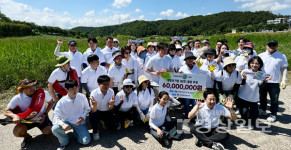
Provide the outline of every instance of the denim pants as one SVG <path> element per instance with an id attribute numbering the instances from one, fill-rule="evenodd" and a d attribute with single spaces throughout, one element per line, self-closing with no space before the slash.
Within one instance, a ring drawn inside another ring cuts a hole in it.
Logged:
<path id="1" fill-rule="evenodd" d="M 278 101 L 279 97 L 280 89 L 279 83 L 266 83 L 265 85 L 261 86 L 259 91 L 260 95 L 260 108 L 264 111 L 266 111 L 267 107 L 267 94 L 268 92 L 271 100 L 271 105 L 270 110 L 272 115 L 277 115 L 278 109 Z"/>
<path id="2" fill-rule="evenodd" d="M 90 133 L 89 135 L 88 128 L 87 129 L 86 124 L 82 124 L 78 125 L 72 124 L 66 121 L 64 122 L 69 125 L 73 130 L 74 134 L 74 137 L 78 139 L 78 142 L 84 145 L 88 145 L 91 140 Z M 66 136 L 65 130 L 61 127 L 63 126 L 57 125 L 53 125 L 52 129 L 52 133 L 57 137 L 60 144 L 60 146 L 66 146 L 69 142 L 69 138 L 67 134 Z"/>
<path id="3" fill-rule="evenodd" d="M 154 137 L 155 138 L 159 141 L 161 141 L 165 139 L 169 139 L 170 136 L 173 136 L 171 137 L 175 136 L 176 132 L 177 134 L 176 122 L 173 121 L 169 122 L 168 122 L 165 120 L 164 124 L 161 126 L 159 126 L 159 130 L 160 128 L 163 132 L 163 136 L 160 138 L 158 135 L 156 130 L 151 128 L 150 131 L 150 135 L 151 133 Z"/>

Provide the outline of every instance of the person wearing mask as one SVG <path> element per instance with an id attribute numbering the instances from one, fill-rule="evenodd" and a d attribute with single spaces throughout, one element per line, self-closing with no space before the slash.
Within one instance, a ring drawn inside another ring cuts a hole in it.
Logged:
<path id="1" fill-rule="evenodd" d="M 240 55 L 235 58 L 236 68 L 240 73 L 243 70 L 248 68 L 248 60 L 253 57 L 257 55 L 254 54 L 254 45 L 250 42 L 246 42 L 243 47 L 243 51 L 242 49 L 243 54 Z"/>
<path id="2" fill-rule="evenodd" d="M 218 58 L 217 57 L 216 61 L 219 66 L 219 70 L 222 70 L 223 69 L 223 65 L 224 61 L 225 58 L 230 56 L 229 53 L 225 53 L 226 50 L 229 50 L 229 46 L 228 45 L 224 43 L 225 44 L 223 44 L 220 46 Z"/>

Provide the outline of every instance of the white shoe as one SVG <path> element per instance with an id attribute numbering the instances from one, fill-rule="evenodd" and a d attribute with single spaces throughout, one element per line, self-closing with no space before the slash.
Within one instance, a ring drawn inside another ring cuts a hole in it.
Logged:
<path id="1" fill-rule="evenodd" d="M 225 149 L 223 145 L 222 144 L 217 142 L 213 142 L 212 149 L 217 150 L 224 150 Z"/>
<path id="2" fill-rule="evenodd" d="M 171 121 L 171 117 L 170 116 L 166 116 L 166 119 L 169 123 Z"/>
<path id="3" fill-rule="evenodd" d="M 236 109 L 235 114 L 238 115 L 240 114 L 238 109 L 237 111 Z"/>
<path id="4" fill-rule="evenodd" d="M 272 115 L 270 115 L 267 119 L 267 121 L 272 123 L 276 121 L 276 116 Z"/>
<path id="5" fill-rule="evenodd" d="M 99 132 L 95 133 L 93 133 L 93 140 L 98 141 L 100 139 Z"/>
<path id="6" fill-rule="evenodd" d="M 58 150 L 64 150 L 65 148 L 65 146 L 61 146 L 56 149 Z"/>
<path id="7" fill-rule="evenodd" d="M 134 126 L 133 121 L 132 119 L 129 126 L 133 127 Z"/>
<path id="8" fill-rule="evenodd" d="M 254 128 L 254 126 L 252 125 L 248 125 L 248 129 L 251 130 L 255 129 Z"/>
<path id="9" fill-rule="evenodd" d="M 259 109 L 259 115 L 265 115 L 263 116 L 267 115 L 266 111 L 264 111 L 261 109 Z"/>

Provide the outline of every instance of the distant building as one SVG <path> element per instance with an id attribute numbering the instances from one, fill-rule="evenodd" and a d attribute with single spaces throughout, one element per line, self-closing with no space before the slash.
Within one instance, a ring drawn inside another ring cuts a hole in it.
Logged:
<path id="1" fill-rule="evenodd" d="M 236 29 L 232 29 L 232 33 L 236 33 Z"/>
<path id="2" fill-rule="evenodd" d="M 278 24 L 283 23 L 281 24 L 286 23 L 287 23 L 287 18 L 277 18 L 273 20 L 267 20 L 267 24 Z"/>

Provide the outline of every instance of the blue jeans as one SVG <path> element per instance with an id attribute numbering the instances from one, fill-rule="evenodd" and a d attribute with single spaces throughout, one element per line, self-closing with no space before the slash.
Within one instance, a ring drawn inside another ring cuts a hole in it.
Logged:
<path id="1" fill-rule="evenodd" d="M 185 103 L 184 105 L 185 105 L 184 107 L 185 111 L 185 117 L 188 118 L 188 114 L 191 110 L 196 104 L 195 99 L 184 99 Z M 192 104 L 192 108 L 190 108 L 190 104 Z"/>
<path id="2" fill-rule="evenodd" d="M 78 142 L 84 145 L 88 145 L 91 140 L 90 133 L 89 135 L 88 128 L 87 129 L 86 124 L 82 124 L 78 125 L 72 124 L 66 121 L 64 122 L 69 125 L 73 130 L 74 134 L 74 137 L 78 139 Z M 61 146 L 66 146 L 69 142 L 69 138 L 67 134 L 66 136 L 65 130 L 61 127 L 63 126 L 57 125 L 53 125 L 52 129 L 52 133 L 58 138 L 60 145 Z"/>

